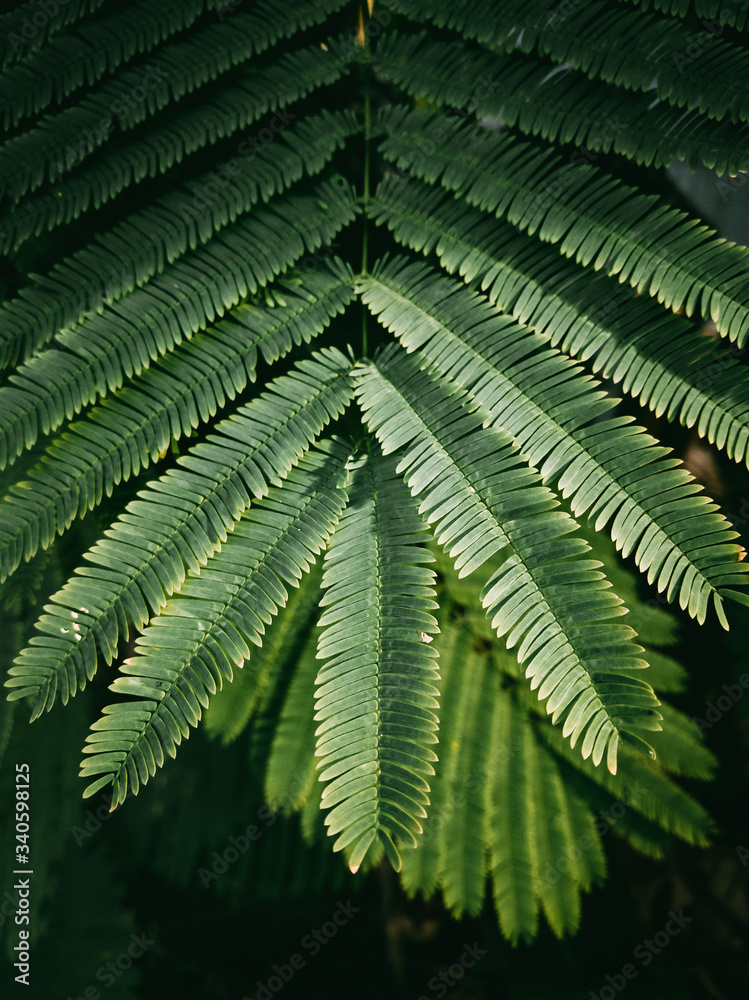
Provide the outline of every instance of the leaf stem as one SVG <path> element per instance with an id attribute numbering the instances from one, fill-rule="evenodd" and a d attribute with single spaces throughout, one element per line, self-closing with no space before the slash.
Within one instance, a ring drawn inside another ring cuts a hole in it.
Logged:
<path id="1" fill-rule="evenodd" d="M 365 64 L 364 109 L 364 159 L 363 196 L 362 200 L 363 210 L 362 257 L 361 274 L 367 274 L 368 254 L 368 204 L 370 192 L 370 139 L 371 117 L 370 76 L 370 54 L 368 36 L 368 31 L 364 30 L 365 8 L 363 3 L 360 9 L 360 25 L 363 35 L 363 52 Z M 362 355 L 366 358 L 368 349 L 367 322 L 368 311 L 362 303 Z"/>

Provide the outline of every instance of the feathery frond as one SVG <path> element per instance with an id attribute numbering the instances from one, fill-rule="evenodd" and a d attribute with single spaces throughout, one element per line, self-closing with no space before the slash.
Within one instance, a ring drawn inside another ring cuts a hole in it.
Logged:
<path id="1" fill-rule="evenodd" d="M 8 576 L 23 558 L 29 560 L 39 547 L 46 548 L 78 518 L 110 496 L 115 486 L 135 476 L 164 454 L 171 443 L 191 434 L 254 380 L 258 349 L 270 363 L 297 345 L 321 333 L 332 317 L 344 309 L 353 295 L 352 273 L 336 258 L 319 270 L 295 279 L 291 295 L 287 290 L 284 307 L 242 306 L 208 333 L 199 334 L 147 370 L 135 383 L 88 413 L 86 420 L 72 423 L 66 432 L 50 444 L 45 455 L 28 473 L 28 478 L 14 484 L 0 505 L 0 580 Z"/>
<path id="2" fill-rule="evenodd" d="M 265 628 L 289 599 L 285 584 L 296 587 L 335 526 L 345 502 L 346 464 L 350 453 L 341 443 L 328 442 L 325 449 L 309 453 L 289 476 L 282 489 L 277 488 L 255 504 L 233 531 L 230 538 L 200 573 L 188 581 L 138 639 L 137 654 L 111 686 L 115 693 L 133 696 L 139 701 L 112 703 L 92 729 L 81 770 L 84 777 L 99 775 L 83 794 L 90 795 L 107 783 L 113 782 L 112 808 L 122 803 L 129 788 L 135 793 L 163 765 L 165 752 L 174 757 L 178 745 L 198 723 L 211 695 L 233 678 L 233 671 L 251 659 L 250 644 L 261 645 Z"/>
<path id="3" fill-rule="evenodd" d="M 605 755 L 610 772 L 615 773 L 620 734 L 642 745 L 641 739 L 628 732 L 630 726 L 658 729 L 657 702 L 649 685 L 623 672 L 645 666 L 630 628 L 605 620 L 622 613 L 620 599 L 608 592 L 597 562 L 580 558 L 590 549 L 584 541 L 565 537 L 577 528 L 572 518 L 559 510 L 551 492 L 539 485 L 539 475 L 523 469 L 507 438 L 496 430 L 481 427 L 481 416 L 471 412 L 466 395 L 434 371 L 419 370 L 412 358 L 390 350 L 376 364 L 356 369 L 357 395 L 370 428 L 377 434 L 385 455 L 403 446 L 410 447 L 398 465 L 414 495 L 424 495 L 419 511 L 435 526 L 435 537 L 450 554 L 462 576 L 482 567 L 489 557 L 507 549 L 510 555 L 487 583 L 481 601 L 499 636 L 506 635 L 509 648 L 519 644 L 517 656 L 541 699 L 551 696 L 546 708 L 555 721 L 565 713 L 564 734 L 571 737 L 572 747 L 582 736 L 582 754 L 599 764 Z"/>
<path id="4" fill-rule="evenodd" d="M 746 10 L 714 0 L 505 0 L 395 0 L 353 5 L 341 0 L 111 2 L 29 2 L 0 17 L 0 249 L 7 300 L 0 306 L 0 611 L 7 626 L 7 712 L 23 699 L 34 720 L 82 692 L 105 662 L 116 699 L 92 725 L 81 770 L 88 796 L 112 784 L 114 808 L 139 791 L 201 721 L 209 738 L 203 768 L 240 748 L 251 791 L 211 790 L 206 820 L 169 864 L 181 876 L 237 809 L 263 795 L 272 808 L 300 813 L 234 870 L 274 891 L 291 879 L 299 892 L 329 872 L 344 880 L 389 860 L 409 893 L 441 894 L 452 913 L 478 916 L 489 899 L 510 942 L 531 941 L 543 917 L 558 937 L 577 930 L 582 896 L 606 876 L 605 816 L 613 800 L 624 807 L 614 833 L 651 857 L 662 856 L 672 836 L 700 846 L 710 838 L 710 818 L 676 779 L 710 780 L 716 763 L 695 723 L 660 698 L 688 688 L 688 672 L 674 657 L 678 617 L 639 594 L 635 574 L 699 622 L 731 623 L 730 598 L 748 605 L 745 554 L 730 525 L 647 414 L 692 431 L 738 463 L 749 464 L 749 386 L 743 354 L 749 333 L 749 257 L 664 194 L 673 158 L 720 175 L 721 196 L 744 184 L 749 152 L 749 51 Z M 158 780 L 180 783 L 190 756 Z M 191 826 L 187 795 L 176 823 Z M 302 838 L 316 861 L 297 861 Z"/>
<path id="5" fill-rule="evenodd" d="M 675 311 L 683 308 L 687 315 L 701 314 L 713 320 L 721 334 L 743 346 L 749 333 L 749 288 L 744 251 L 727 244 L 696 219 L 604 174 L 590 163 L 575 164 L 553 151 L 474 127 L 438 120 L 433 112 L 396 110 L 384 114 L 380 127 L 387 133 L 381 148 L 386 157 L 417 176 L 464 197 L 468 203 L 509 222 L 518 229 L 556 246 L 560 254 L 597 270 L 604 269 Z"/>
<path id="6" fill-rule="evenodd" d="M 101 315 L 91 315 L 76 328 L 58 334 L 58 346 L 37 354 L 9 377 L 13 385 L 0 387 L 0 469 L 34 443 L 40 433 L 48 434 L 92 401 L 120 388 L 125 380 L 143 372 L 154 361 L 197 333 L 266 284 L 304 254 L 328 243 L 355 215 L 355 195 L 347 184 L 338 185 L 328 182 L 318 187 L 317 197 L 301 196 L 289 198 L 275 210 L 266 209 L 234 224 L 219 238 L 165 269 L 162 274 Z"/>
<path id="7" fill-rule="evenodd" d="M 250 12 L 240 11 L 227 22 L 213 21 L 194 34 L 165 45 L 135 68 L 123 68 L 98 87 L 94 94 L 84 96 L 73 106 L 47 117 L 43 127 L 33 128 L 9 140 L 0 151 L 0 195 L 15 204 L 28 192 L 33 192 L 46 180 L 53 181 L 70 167 L 70 161 L 61 162 L 61 151 L 82 141 L 84 145 L 83 156 L 87 156 L 110 138 L 112 125 L 125 133 L 155 115 L 174 100 L 179 101 L 199 87 L 216 80 L 251 57 L 256 56 L 296 31 L 322 21 L 331 13 L 343 5 L 343 0 L 298 0 L 282 10 L 268 0 L 260 0 Z"/>
<path id="8" fill-rule="evenodd" d="M 304 454 L 326 424 L 340 414 L 352 395 L 346 359 L 339 352 L 329 351 L 299 365 L 299 371 L 271 383 L 270 390 L 221 423 L 206 442 L 193 447 L 176 468 L 150 484 L 137 501 L 132 501 L 104 538 L 85 557 L 91 565 L 81 566 L 47 607 L 39 622 L 40 632 L 20 654 L 6 684 L 12 688 L 9 698 L 34 697 L 32 719 L 51 709 L 58 697 L 64 704 L 92 679 L 97 667 L 97 643 L 107 663 L 114 659 L 119 638 L 128 634 L 128 620 L 141 629 L 152 613 L 158 615 L 170 594 L 180 589 L 189 570 L 196 572 L 221 545 L 252 499 L 265 496 L 270 484 L 278 484 Z"/>
<path id="9" fill-rule="evenodd" d="M 98 312 L 144 284 L 188 252 L 205 243 L 261 201 L 267 202 L 304 176 L 318 173 L 349 134 L 357 129 L 351 114 L 322 113 L 279 135 L 279 141 L 256 151 L 251 160 L 235 157 L 185 185 L 187 191 L 171 191 L 146 208 L 132 213 L 126 220 L 53 268 L 49 276 L 37 276 L 1 313 L 5 333 L 1 342 L 5 362 L 24 360 L 50 340 L 59 329 L 78 324 L 88 312 Z"/>
<path id="10" fill-rule="evenodd" d="M 296 119 L 296 114 L 284 110 L 316 88 L 332 84 L 339 79 L 347 64 L 347 58 L 329 46 L 327 51 L 316 46 L 283 55 L 278 62 L 259 69 L 247 78 L 222 91 L 220 96 L 183 109 L 178 107 L 161 126 L 156 125 L 141 138 L 137 134 L 128 137 L 126 142 L 114 142 L 89 159 L 77 159 L 66 173 L 65 163 L 60 163 L 61 178 L 55 183 L 27 197 L 0 219 L 7 244 L 15 249 L 32 236 L 53 229 L 105 204 L 146 178 L 153 178 L 177 168 L 185 159 L 205 146 L 216 144 L 259 121 L 271 112 L 284 112 L 267 120 L 271 135 L 281 134 L 287 123 Z M 231 170 L 258 156 L 265 160 L 267 152 L 257 134 L 242 136 L 236 147 L 236 156 L 230 160 Z M 159 218 L 162 239 L 170 234 L 176 220 L 162 211 Z M 184 197 L 175 190 L 158 203 L 163 206 L 184 205 Z M 203 184 L 211 194 L 221 175 L 209 172 Z M 48 299 L 44 304 L 49 310 L 55 306 Z M 318 129 L 316 142 L 324 137 Z M 268 188 L 267 179 L 259 186 Z M 252 172 L 247 180 L 252 185 Z"/>
<path id="11" fill-rule="evenodd" d="M 71 0 L 66 4 L 57 4 L 57 9 L 47 14 L 42 24 L 31 24 L 36 30 L 29 34 L 24 32 L 25 22 L 30 20 L 38 10 L 37 0 L 27 0 L 11 12 L 6 13 L 0 17 L 0 38 L 2 42 L 0 62 L 4 67 L 20 60 L 43 45 L 66 27 L 90 13 L 94 13 L 104 4 L 106 0 Z"/>
<path id="12" fill-rule="evenodd" d="M 540 469 L 544 481 L 558 481 L 562 495 L 569 498 L 574 515 L 587 514 L 599 531 L 611 521 L 611 536 L 624 555 L 632 554 L 643 572 L 673 599 L 678 590 L 680 606 L 704 623 L 710 598 L 727 628 L 719 588 L 741 585 L 743 566 L 737 562 L 739 547 L 731 542 L 737 535 L 705 496 L 673 457 L 640 428 L 621 417 L 600 419 L 613 404 L 581 370 L 551 350 L 534 334 L 498 316 L 484 300 L 459 285 L 450 284 L 420 264 L 408 265 L 398 258 L 362 282 L 362 297 L 409 351 L 417 351 L 449 379 L 469 391 L 493 424 L 511 437 L 517 449 L 529 464 Z"/>
<path id="13" fill-rule="evenodd" d="M 421 523 L 393 462 L 372 454 L 355 469 L 349 502 L 325 558 L 321 606 L 326 609 L 318 624 L 325 629 L 319 637 L 317 657 L 326 661 L 317 674 L 315 699 L 319 780 L 327 783 L 321 799 L 329 835 L 338 835 L 333 850 L 349 847 L 348 861 L 353 872 L 359 868 L 372 842 L 378 837 L 396 870 L 400 868 L 400 856 L 393 837 L 415 846 L 428 798 L 428 779 L 436 756 L 429 744 L 435 743 L 437 726 L 434 652 L 422 637 L 438 631 L 431 613 L 434 573 L 423 566 L 434 558 L 422 544 Z"/>
<path id="14" fill-rule="evenodd" d="M 370 203 L 375 218 L 388 223 L 399 242 L 426 254 L 436 251 L 444 268 L 480 288 L 497 307 L 578 360 L 589 362 L 592 371 L 611 379 L 658 415 L 678 420 L 687 427 L 697 426 L 699 433 L 738 461 L 749 461 L 749 391 L 743 369 L 734 356 L 709 341 L 682 318 L 665 312 L 649 299 L 629 294 L 603 274 L 592 280 L 585 269 L 571 261 L 560 261 L 553 248 L 535 240 L 520 239 L 511 225 L 491 220 L 459 199 L 445 199 L 444 193 L 413 181 L 384 182 Z"/>
<path id="15" fill-rule="evenodd" d="M 580 70 L 591 79 L 598 79 L 632 90 L 654 90 L 658 97 L 678 107 L 699 104 L 701 112 L 718 119 L 730 114 L 733 122 L 749 120 L 749 56 L 743 49 L 713 35 L 707 45 L 701 35 L 673 19 L 663 19 L 598 0 L 586 0 L 586 4 L 548 4 L 547 0 L 507 0 L 499 13 L 491 0 L 440 0 L 425 6 L 413 0 L 393 0 L 394 8 L 414 18 L 428 20 L 458 30 L 464 38 L 475 38 L 494 51 L 512 52 L 516 48 Z"/>
<path id="16" fill-rule="evenodd" d="M 55 40 L 40 54 L 27 59 L 0 77 L 0 111 L 5 129 L 16 125 L 23 118 L 43 110 L 53 103 L 59 103 L 85 83 L 91 85 L 135 56 L 150 50 L 172 35 L 193 24 L 205 7 L 204 0 L 167 0 L 156 8 L 146 0 L 140 1 L 107 17 L 80 25 L 75 34 L 66 34 Z"/>
<path id="17" fill-rule="evenodd" d="M 470 59 L 466 59 L 464 50 L 447 41 L 431 40 L 425 32 L 384 38 L 378 50 L 378 64 L 385 75 L 415 97 L 425 96 L 444 105 L 466 106 L 466 112 L 501 122 L 502 127 L 516 127 L 523 133 L 564 144 L 575 143 L 577 148 L 570 160 L 574 163 L 595 162 L 597 153 L 614 151 L 642 164 L 657 167 L 668 166 L 676 158 L 685 160 L 693 167 L 700 162 L 722 174 L 743 170 L 749 158 L 749 128 L 745 122 L 737 129 L 733 122 L 707 120 L 696 105 L 686 111 L 653 98 L 651 91 L 633 95 L 600 80 L 592 89 L 586 74 L 567 63 L 552 68 L 544 61 L 520 61 L 513 55 L 491 53 L 479 48 L 471 50 Z"/>

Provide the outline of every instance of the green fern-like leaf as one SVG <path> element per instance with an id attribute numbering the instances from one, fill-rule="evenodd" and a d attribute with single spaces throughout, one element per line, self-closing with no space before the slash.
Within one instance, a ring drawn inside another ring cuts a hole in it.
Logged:
<path id="1" fill-rule="evenodd" d="M 582 737 L 582 753 L 599 764 L 605 755 L 609 770 L 615 774 L 619 736 L 632 725 L 658 730 L 657 702 L 648 684 L 620 672 L 645 666 L 630 628 L 610 623 L 592 625 L 622 613 L 618 598 L 607 592 L 596 562 L 579 558 L 589 549 L 584 541 L 566 538 L 576 525 L 565 513 L 553 511 L 556 502 L 531 471 L 522 472 L 505 436 L 480 426 L 481 420 L 458 393 L 433 373 L 420 372 L 412 360 L 392 351 L 376 366 L 361 369 L 358 393 L 361 404 L 386 453 L 406 444 L 411 446 L 399 465 L 415 495 L 425 494 L 419 511 L 436 524 L 435 537 L 450 553 L 462 575 L 477 569 L 492 555 L 509 547 L 510 556 L 488 582 L 481 600 L 499 636 L 507 635 L 510 647 L 519 643 L 518 656 L 541 699 L 550 696 L 547 708 L 556 720 L 565 713 L 564 733 L 575 743 Z M 428 425 L 423 418 L 425 409 L 432 415 Z"/>
<path id="2" fill-rule="evenodd" d="M 749 460 L 749 386 L 743 354 L 749 331 L 747 248 L 727 243 L 669 192 L 666 168 L 675 159 L 723 177 L 720 193 L 743 184 L 749 150 L 747 11 L 715 0 L 505 0 L 390 0 L 388 7 L 335 0 L 238 3 L 71 0 L 39 6 L 25 1 L 0 17 L 0 248 L 5 299 L 0 305 L 0 604 L 6 634 L 8 714 L 23 700 L 35 721 L 95 683 L 102 662 L 117 699 L 92 726 L 82 766 L 86 796 L 111 783 L 116 807 L 143 787 L 198 724 L 213 738 L 206 766 L 240 745 L 256 791 L 274 808 L 297 811 L 277 841 L 237 866 L 269 892 L 311 885 L 309 865 L 298 860 L 300 838 L 330 858 L 318 871 L 365 872 L 388 858 L 410 894 L 441 894 L 452 913 L 477 916 L 489 899 L 510 942 L 533 939 L 543 918 L 558 937 L 577 930 L 583 895 L 605 878 L 607 847 L 600 825 L 612 800 L 624 808 L 614 834 L 654 858 L 675 838 L 700 846 L 711 836 L 710 817 L 678 780 L 710 780 L 716 761 L 692 721 L 664 699 L 689 688 L 689 670 L 673 656 L 680 616 L 732 625 L 730 599 L 748 604 L 745 555 L 727 519 L 686 470 L 670 429 L 684 427 L 739 464 Z M 206 841 L 218 842 L 228 813 L 207 801 Z M 202 843 L 197 831 L 167 870 L 183 875 Z M 646 601 L 624 559 L 663 597 Z M 176 824 L 191 825 L 187 798 Z"/>
<path id="3" fill-rule="evenodd" d="M 348 506 L 326 556 L 321 605 L 327 609 L 318 623 L 326 628 L 319 638 L 318 657 L 326 661 L 318 673 L 315 699 L 320 780 L 327 783 L 321 799 L 330 835 L 339 834 L 333 849 L 349 848 L 349 866 L 357 871 L 375 837 L 380 839 L 395 868 L 400 868 L 400 856 L 393 839 L 394 835 L 415 846 L 426 804 L 431 762 L 437 759 L 429 744 L 435 743 L 437 726 L 434 654 L 423 638 L 438 630 L 431 609 L 433 573 L 419 564 L 432 561 L 432 554 L 419 544 L 421 524 L 392 462 L 373 456 L 356 470 Z"/>
<path id="4" fill-rule="evenodd" d="M 28 472 L 28 479 L 14 485 L 4 500 L 4 530 L 0 535 L 0 578 L 5 578 L 21 561 L 34 555 L 37 545 L 45 548 L 69 527 L 74 518 L 97 506 L 121 482 L 125 482 L 162 456 L 171 442 L 191 433 L 206 422 L 255 379 L 258 350 L 271 363 L 301 342 L 309 342 L 353 296 L 351 273 L 336 259 L 318 272 L 303 276 L 286 296 L 284 305 L 272 309 L 242 306 L 209 333 L 200 334 L 151 368 L 134 385 L 90 411 L 85 421 L 70 424 L 67 432 L 50 444 L 44 457 Z"/>
<path id="5" fill-rule="evenodd" d="M 164 764 L 164 752 L 173 757 L 180 742 L 199 721 L 209 696 L 233 678 L 233 671 L 251 657 L 249 642 L 260 646 L 265 628 L 289 598 L 284 583 L 296 586 L 336 523 L 346 497 L 343 488 L 348 451 L 340 445 L 330 444 L 325 452 L 311 453 L 290 476 L 283 489 L 272 491 L 266 499 L 258 501 L 224 546 L 203 571 L 183 587 L 139 639 L 137 655 L 111 687 L 115 693 L 131 695 L 139 701 L 112 704 L 94 727 L 86 749 L 91 756 L 81 763 L 82 777 L 100 776 L 85 790 L 88 796 L 113 781 L 112 808 L 123 802 L 129 787 L 135 792 Z"/>
<path id="6" fill-rule="evenodd" d="M 397 260 L 365 281 L 362 296 L 409 350 L 416 350 L 474 397 L 494 424 L 510 435 L 523 457 L 541 471 L 545 481 L 557 481 L 563 496 L 569 497 L 574 515 L 587 514 L 598 531 L 611 521 L 612 537 L 625 556 L 634 553 L 637 564 L 672 600 L 678 589 L 680 605 L 704 623 L 710 598 L 726 624 L 718 587 L 739 584 L 738 547 L 730 544 L 737 535 L 704 496 L 693 496 L 699 489 L 673 458 L 648 435 L 623 417 L 601 420 L 602 413 L 613 405 L 574 365 L 545 349 L 531 333 L 503 322 L 482 301 L 459 287 L 452 289 L 422 267 L 409 267 Z"/>
<path id="7" fill-rule="evenodd" d="M 227 533 L 250 504 L 252 496 L 264 497 L 270 484 L 279 482 L 306 451 L 321 429 L 342 410 L 351 394 L 345 358 L 338 352 L 330 352 L 312 362 L 302 362 L 298 374 L 282 377 L 269 393 L 252 401 L 246 408 L 218 425 L 209 442 L 198 445 L 182 459 L 181 466 L 153 483 L 139 501 L 135 501 L 87 556 L 89 563 L 55 595 L 38 623 L 42 635 L 33 637 L 10 671 L 11 698 L 34 696 L 33 718 L 52 707 L 59 696 L 63 704 L 95 675 L 98 643 L 108 663 L 115 657 L 119 637 L 128 635 L 128 619 L 139 629 L 164 606 L 167 596 L 180 588 L 188 570 L 197 571 L 226 539 Z"/>
<path id="8" fill-rule="evenodd" d="M 719 331 L 742 347 L 749 332 L 749 294 L 744 277 L 744 253 L 737 247 L 728 245 L 698 221 L 608 177 L 590 164 L 572 164 L 557 153 L 470 126 L 439 122 L 439 131 L 433 112 L 396 110 L 383 116 L 383 153 L 401 167 L 432 183 L 439 180 L 446 189 L 465 196 L 467 202 L 508 221 L 516 228 L 558 247 L 559 253 L 596 270 L 606 267 L 609 272 L 674 310 L 684 308 L 687 315 L 702 314 L 714 320 Z"/>
<path id="9" fill-rule="evenodd" d="M 384 182 L 372 204 L 379 221 L 386 221 L 400 242 L 425 253 L 434 250 L 449 273 L 458 272 L 466 282 L 476 282 L 491 302 L 577 360 L 588 362 L 595 373 L 601 372 L 659 416 L 665 414 L 689 427 L 697 426 L 700 434 L 727 451 L 736 461 L 746 461 L 749 454 L 749 402 L 744 371 L 736 358 L 712 344 L 685 320 L 665 312 L 646 298 L 629 295 L 606 275 L 593 280 L 574 262 L 560 262 L 553 249 L 539 241 L 520 240 L 511 226 L 493 222 L 460 199 L 445 199 L 442 193 L 413 181 Z"/>

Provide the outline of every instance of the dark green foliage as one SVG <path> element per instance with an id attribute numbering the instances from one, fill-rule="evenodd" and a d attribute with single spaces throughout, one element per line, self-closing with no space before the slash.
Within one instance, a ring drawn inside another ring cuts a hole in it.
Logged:
<path id="1" fill-rule="evenodd" d="M 627 795 L 619 833 L 647 855 L 662 855 L 670 835 L 704 845 L 711 821 L 673 778 L 709 779 L 714 763 L 692 722 L 659 697 L 685 688 L 685 671 L 663 651 L 673 642 L 673 619 L 641 602 L 621 553 L 656 591 L 702 625 L 711 615 L 728 628 L 727 598 L 749 604 L 737 532 L 667 446 L 633 417 L 637 404 L 699 434 L 740 464 L 749 456 L 749 385 L 739 356 L 749 336 L 747 257 L 664 196 L 659 170 L 676 156 L 729 175 L 745 169 L 749 142 L 749 63 L 744 10 L 735 9 L 726 37 L 704 39 L 698 18 L 723 16 L 714 0 L 599 0 L 583 4 L 394 1 L 388 9 L 329 0 L 248 1 L 227 12 L 201 0 L 69 2 L 27 43 L 11 42 L 31 5 L 4 15 L 0 113 L 8 133 L 0 149 L 0 245 L 14 274 L 14 292 L 0 310 L 0 599 L 15 623 L 5 712 L 56 713 L 55 742 L 69 739 L 59 707 L 89 687 L 101 662 L 116 666 L 112 701 L 92 723 L 81 768 L 87 797 L 106 787 L 115 808 L 153 779 L 203 718 L 215 752 L 245 740 L 253 793 L 300 815 L 284 828 L 283 858 L 294 857 L 302 837 L 320 857 L 325 827 L 354 873 L 388 858 L 410 893 L 440 891 L 454 913 L 478 914 L 490 893 L 505 937 L 514 942 L 536 935 L 541 912 L 559 937 L 578 927 L 581 894 L 604 880 L 607 865 L 595 811 Z M 257 877 L 278 858 L 267 845 L 241 869 Z M 171 872 L 177 877 L 202 844 L 197 832 Z M 710 319 L 724 343 L 709 343 L 698 324 Z M 305 861 L 292 876 L 301 890 L 311 877 Z"/>

